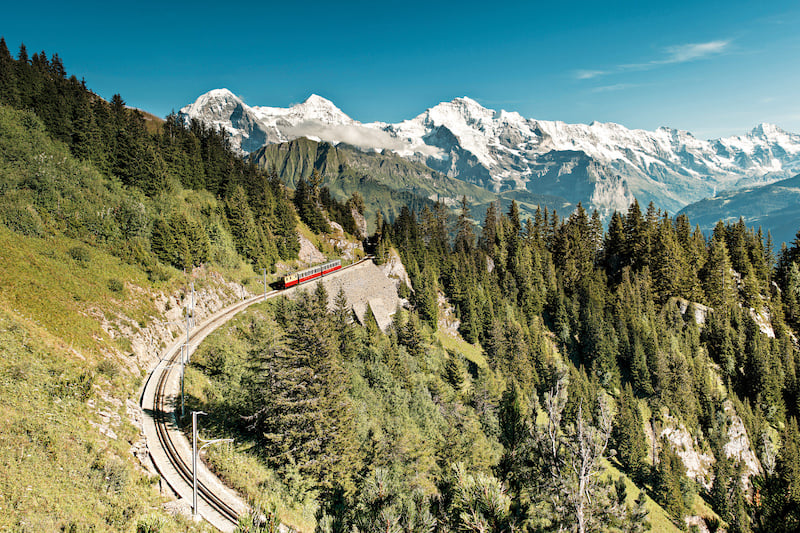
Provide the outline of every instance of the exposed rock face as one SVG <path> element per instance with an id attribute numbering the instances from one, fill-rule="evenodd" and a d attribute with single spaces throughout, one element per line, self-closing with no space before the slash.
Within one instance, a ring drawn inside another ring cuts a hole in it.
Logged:
<path id="1" fill-rule="evenodd" d="M 101 318 L 101 326 L 111 339 L 122 337 L 130 342 L 130 357 L 122 360 L 128 367 L 149 368 L 157 361 L 163 348 L 176 337 L 185 333 L 186 324 L 185 311 L 191 304 L 191 291 L 183 290 L 179 293 L 168 294 L 162 293 L 148 295 L 152 299 L 158 313 L 146 326 L 138 327 L 136 320 L 123 314 L 116 316 L 113 321 Z M 235 283 L 226 281 L 218 274 L 209 272 L 201 266 L 192 272 L 190 279 L 203 281 L 204 287 L 197 290 L 195 294 L 194 318 L 197 323 L 234 301 L 250 295 L 244 288 Z M 128 290 L 139 292 L 143 291 L 137 287 L 128 286 Z"/>
<path id="2" fill-rule="evenodd" d="M 710 454 L 699 452 L 699 442 L 691 435 L 683 424 L 679 424 L 677 420 L 666 413 L 661 413 L 664 421 L 664 426 L 661 430 L 659 436 L 667 439 L 686 467 L 686 473 L 688 477 L 696 481 L 706 489 L 710 489 L 712 480 L 709 474 L 715 458 Z"/>
<path id="3" fill-rule="evenodd" d="M 298 234 L 300 242 L 300 249 L 298 255 L 299 260 L 307 264 L 314 264 L 323 262 L 327 259 L 324 254 L 318 250 L 316 246 L 302 234 Z"/>
<path id="4" fill-rule="evenodd" d="M 727 433 L 728 441 L 723 448 L 726 456 L 743 465 L 742 477 L 742 481 L 745 487 L 750 487 L 750 477 L 761 472 L 761 467 L 757 457 L 752 449 L 750 440 L 742 420 L 736 413 L 731 400 L 726 400 L 723 405 L 724 411 L 729 420 L 729 424 Z"/>
<path id="5" fill-rule="evenodd" d="M 713 481 L 712 467 L 716 459 L 712 454 L 699 451 L 700 443 L 687 430 L 685 426 L 665 412 L 662 412 L 663 426 L 660 431 L 659 436 L 667 439 L 685 464 L 687 476 L 700 484 L 707 490 L 711 488 Z M 737 414 L 731 401 L 727 400 L 722 404 L 727 420 L 727 441 L 723 447 L 725 456 L 743 465 L 742 482 L 746 488 L 750 488 L 750 477 L 761 472 L 761 466 L 752 448 L 750 440 L 741 418 Z M 647 436 L 652 439 L 652 432 Z"/>
<path id="6" fill-rule="evenodd" d="M 340 256 L 342 260 L 352 261 L 363 256 L 364 251 L 362 242 L 354 242 L 346 238 L 342 226 L 335 222 L 328 221 L 333 231 L 325 237 L 329 243 L 334 246 L 337 252 Z"/>
<path id="7" fill-rule="evenodd" d="M 365 239 L 368 235 L 367 222 L 365 217 L 354 208 L 351 209 L 351 214 L 355 222 L 358 233 L 356 236 L 360 239 Z"/>
<path id="8" fill-rule="evenodd" d="M 770 338 L 775 338 L 775 334 L 771 322 L 771 318 L 769 310 L 765 305 L 760 311 L 756 311 L 754 308 L 750 308 L 751 316 L 759 327 L 760 331 L 765 334 Z"/>
<path id="9" fill-rule="evenodd" d="M 456 316 L 454 307 L 447 299 L 441 291 L 437 293 L 439 313 L 438 326 L 440 331 L 452 338 L 457 338 L 459 335 L 460 320 Z"/>
<path id="10" fill-rule="evenodd" d="M 411 281 L 399 255 L 395 249 L 391 249 L 389 253 L 387 261 L 385 262 L 379 267 L 386 277 L 395 280 L 396 287 L 399 289 L 401 284 L 405 284 L 410 289 L 412 289 Z"/>
<path id="11" fill-rule="evenodd" d="M 692 307 L 695 322 L 699 325 L 704 325 L 708 315 L 712 310 L 712 309 L 702 304 L 695 302 L 691 302 L 682 298 L 678 298 L 677 301 L 681 314 L 685 315 L 689 308 Z"/>

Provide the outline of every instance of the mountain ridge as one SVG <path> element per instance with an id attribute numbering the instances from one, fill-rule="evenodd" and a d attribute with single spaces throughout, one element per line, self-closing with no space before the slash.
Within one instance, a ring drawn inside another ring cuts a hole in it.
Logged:
<path id="1" fill-rule="evenodd" d="M 731 190 L 713 198 L 706 198 L 683 208 L 679 214 L 685 214 L 704 231 L 711 230 L 720 220 L 726 223 L 734 223 L 740 219 L 748 226 L 753 228 L 762 227 L 764 231 L 770 229 L 774 248 L 779 251 L 781 243 L 792 244 L 800 225 L 800 173 L 796 176 L 765 185 L 749 187 L 741 190 Z"/>
<path id="2" fill-rule="evenodd" d="M 306 101 L 287 108 L 249 106 L 227 89 L 208 92 L 181 110 L 182 117 L 199 120 L 227 131 L 235 148 L 249 154 L 266 144 L 286 142 L 301 137 L 338 144 L 343 142 L 371 152 L 388 150 L 445 174 L 496 192 L 513 189 L 563 196 L 571 203 L 582 202 L 607 216 L 614 210 L 625 211 L 635 196 L 642 203 L 653 202 L 671 214 L 694 202 L 726 190 L 772 182 L 789 177 L 800 171 L 800 136 L 764 122 L 743 135 L 701 141 L 687 131 L 664 127 L 651 131 L 627 128 L 617 123 L 574 124 L 525 118 L 517 112 L 489 109 L 467 96 L 434 105 L 415 117 L 395 124 L 383 122 L 361 123 L 344 114 L 334 103 L 313 93 Z"/>

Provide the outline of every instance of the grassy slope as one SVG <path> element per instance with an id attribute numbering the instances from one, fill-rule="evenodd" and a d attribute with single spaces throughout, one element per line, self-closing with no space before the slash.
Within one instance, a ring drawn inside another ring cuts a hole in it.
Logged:
<path id="1" fill-rule="evenodd" d="M 77 243 L 62 236 L 43 239 L 19 236 L 0 226 L 0 349 L 0 527 L 21 531 L 87 530 L 93 528 L 98 531 L 130 530 L 141 521 L 163 523 L 165 531 L 180 531 L 193 526 L 181 521 L 171 521 L 159 511 L 161 501 L 156 488 L 157 480 L 141 470 L 130 453 L 131 444 L 139 438 L 139 430 L 129 421 L 124 400 L 135 399 L 141 375 L 137 370 L 125 372 L 126 364 L 118 358 L 126 346 L 111 340 L 98 323 L 98 318 L 123 313 L 144 323 L 155 311 L 150 301 L 134 298 L 133 285 L 147 286 L 144 273 L 95 248 L 87 247 L 91 259 L 78 264 L 68 253 Z M 115 438 L 102 434 L 96 426 L 110 419 Z M 121 293 L 109 289 L 108 279 L 127 280 Z"/>
<path id="2" fill-rule="evenodd" d="M 202 529 L 180 520 L 170 520 L 162 510 L 156 480 L 143 471 L 131 452 L 131 444 L 139 439 L 139 430 L 130 419 L 125 401 L 136 403 L 142 371 L 130 358 L 130 341 L 119 336 L 113 340 L 101 324 L 119 322 L 135 331 L 159 315 L 151 297 L 154 291 L 172 292 L 179 280 L 154 285 L 140 268 L 129 265 L 98 247 L 63 236 L 47 210 L 35 211 L 29 206 L 34 202 L 56 203 L 63 218 L 88 225 L 102 219 L 107 203 L 121 193 L 91 166 L 73 159 L 64 145 L 52 141 L 32 114 L 0 107 L 0 239 L 0 530 L 27 531 L 131 531 L 141 524 L 162 525 L 161 531 L 182 531 Z M 3 223 L 12 225 L 30 236 L 10 231 Z"/>

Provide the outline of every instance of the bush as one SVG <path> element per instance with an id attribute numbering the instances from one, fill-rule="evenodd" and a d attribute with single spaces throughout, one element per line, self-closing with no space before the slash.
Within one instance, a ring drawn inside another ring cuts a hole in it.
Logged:
<path id="1" fill-rule="evenodd" d="M 168 269 L 159 264 L 154 264 L 148 268 L 148 279 L 152 282 L 158 282 L 165 281 L 170 279 L 170 273 Z"/>
<path id="2" fill-rule="evenodd" d="M 41 219 L 36 211 L 32 206 L 28 208 L 9 208 L 4 214 L 2 218 L 3 223 L 11 230 L 26 236 L 33 236 L 38 237 L 43 234 L 43 225 Z"/>
<path id="3" fill-rule="evenodd" d="M 68 252 L 70 256 L 74 260 L 83 266 L 87 266 L 90 261 L 91 257 L 89 250 L 85 247 L 81 245 L 70 248 Z"/>
<path id="4" fill-rule="evenodd" d="M 167 523 L 166 519 L 162 516 L 155 514 L 151 514 L 143 517 L 138 520 L 136 528 L 136 533 L 161 533 L 166 525 Z"/>
<path id="5" fill-rule="evenodd" d="M 115 278 L 110 278 L 107 283 L 108 289 L 113 292 L 121 295 L 124 289 L 124 285 L 123 282 Z"/>
<path id="6" fill-rule="evenodd" d="M 119 368 L 117 364 L 113 361 L 109 359 L 103 359 L 97 366 L 97 372 L 106 376 L 110 379 L 112 379 L 119 374 Z"/>

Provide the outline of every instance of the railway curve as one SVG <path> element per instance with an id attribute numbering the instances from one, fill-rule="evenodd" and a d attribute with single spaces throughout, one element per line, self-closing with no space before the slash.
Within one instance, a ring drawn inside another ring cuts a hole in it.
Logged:
<path id="1" fill-rule="evenodd" d="M 163 480 L 178 498 L 192 501 L 191 444 L 180 429 L 177 418 L 180 410 L 180 353 L 186 337 L 182 336 L 169 346 L 147 377 L 140 398 L 140 406 L 144 414 L 143 429 L 152 463 Z M 198 461 L 198 515 L 220 530 L 226 532 L 234 530 L 239 515 L 247 511 L 249 507 L 237 493 L 229 488 L 206 467 L 202 461 Z M 210 333 L 253 304 L 281 295 L 289 295 L 306 285 L 301 285 L 282 290 L 274 290 L 228 306 L 206 319 L 189 333 L 189 357 Z M 352 269 L 372 259 L 368 257 L 325 276 L 332 278 L 350 273 Z"/>

